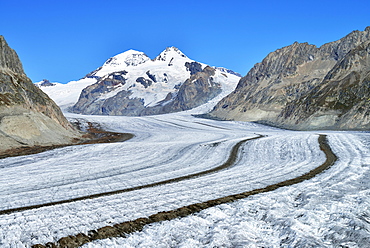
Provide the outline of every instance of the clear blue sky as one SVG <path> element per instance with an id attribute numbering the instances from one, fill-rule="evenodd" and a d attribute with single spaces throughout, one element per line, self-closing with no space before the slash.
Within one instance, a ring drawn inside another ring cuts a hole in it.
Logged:
<path id="1" fill-rule="evenodd" d="M 129 49 L 133 49 L 145 52 L 152 59 L 168 46 L 176 46 L 192 59 L 215 66 L 225 67 L 245 75 L 254 64 L 261 61 L 268 53 L 294 42 L 307 42 L 319 46 L 325 43 L 339 39 L 354 30 L 363 30 L 370 25 L 370 4 L 369 0 L 355 1 L 342 0 L 330 1 L 321 0 L 301 1 L 234 0 L 212 1 L 166 1 L 162 0 L 152 1 L 130 1 L 108 0 L 102 1 L 72 0 L 49 1 L 33 0 L 0 0 L 0 35 L 3 35 L 11 47 L 16 50 L 21 59 L 27 75 L 35 82 L 45 78 L 53 81 L 65 83 L 69 81 L 78 79 L 100 66 L 110 57 Z"/>

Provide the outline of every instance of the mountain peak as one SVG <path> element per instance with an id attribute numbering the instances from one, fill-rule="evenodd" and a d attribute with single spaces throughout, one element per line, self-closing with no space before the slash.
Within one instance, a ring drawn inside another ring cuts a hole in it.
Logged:
<path id="1" fill-rule="evenodd" d="M 131 49 L 124 52 L 116 55 L 108 59 L 101 67 L 94 71 L 88 74 L 86 77 L 101 77 L 108 74 L 112 72 L 125 70 L 127 67 L 132 66 L 136 66 L 144 63 L 148 61 L 150 61 L 150 59 L 145 53 Z"/>
<path id="2" fill-rule="evenodd" d="M 169 47 L 168 47 L 157 56 L 154 60 L 155 61 L 169 61 L 174 58 L 176 57 L 181 58 L 188 59 L 188 57 L 177 48 L 173 46 Z"/>
<path id="3" fill-rule="evenodd" d="M 150 59 L 145 53 L 138 51 L 130 49 L 130 50 L 124 52 L 114 56 L 109 59 L 105 62 L 103 66 L 114 66 L 112 67 L 121 66 L 136 66 L 140 64 L 144 63 Z"/>
<path id="4" fill-rule="evenodd" d="M 165 51 L 170 52 L 168 51 L 173 51 L 181 53 L 183 52 L 179 51 L 181 50 L 176 47 L 172 46 L 168 47 L 166 47 Z"/>
<path id="5" fill-rule="evenodd" d="M 22 74 L 24 74 L 23 67 L 19 58 L 17 54 L 13 49 L 9 47 L 4 37 L 0 35 L 0 69 L 3 68 L 9 69 L 15 73 Z"/>
<path id="6" fill-rule="evenodd" d="M 49 80 L 45 79 L 43 79 L 43 80 L 37 83 L 35 83 L 36 86 L 41 87 L 48 87 L 57 85 L 55 83 L 51 83 Z"/>

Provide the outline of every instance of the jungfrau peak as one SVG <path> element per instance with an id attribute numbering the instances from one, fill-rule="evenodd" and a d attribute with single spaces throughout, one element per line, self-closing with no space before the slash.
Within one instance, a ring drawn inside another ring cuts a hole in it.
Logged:
<path id="1" fill-rule="evenodd" d="M 150 59 L 147 55 L 142 52 L 137 51 L 133 50 L 129 50 L 125 52 L 117 55 L 111 58 L 109 61 L 105 62 L 104 66 L 105 65 L 109 65 L 108 64 L 112 66 L 116 65 L 118 66 L 122 64 L 124 64 L 127 66 L 136 66 L 140 64 L 144 63 Z"/>

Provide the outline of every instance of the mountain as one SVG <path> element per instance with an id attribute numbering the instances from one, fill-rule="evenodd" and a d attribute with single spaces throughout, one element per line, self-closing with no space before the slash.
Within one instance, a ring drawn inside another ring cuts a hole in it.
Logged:
<path id="1" fill-rule="evenodd" d="M 332 129 L 343 129 L 370 130 L 370 40 L 361 44 L 352 50 L 328 72 L 322 82 L 302 97 L 287 104 L 279 116 L 278 121 L 288 127 L 297 127 L 300 129 L 313 129 L 317 127 Z"/>
<path id="2" fill-rule="evenodd" d="M 45 84 L 44 80 L 40 82 L 34 84 L 41 89 L 45 93 L 62 109 L 66 109 L 75 104 L 78 100 L 81 93 L 84 88 L 95 83 L 97 80 L 93 78 L 87 78 L 87 77 L 77 81 L 72 81 L 66 84 L 55 82 L 50 83 L 52 84 Z"/>
<path id="3" fill-rule="evenodd" d="M 71 82 L 65 85 L 57 84 L 53 87 L 38 85 L 63 108 L 70 106 L 69 110 L 76 113 L 99 115 L 118 115 L 135 116 L 161 114 L 191 109 L 203 104 L 220 94 L 228 94 L 234 89 L 240 78 L 236 72 L 222 68 L 214 68 L 190 59 L 176 47 L 168 47 L 153 60 L 141 51 L 130 50 L 110 58 L 100 67 L 89 73 L 81 80 Z"/>
<path id="4" fill-rule="evenodd" d="M 369 129 L 368 104 L 369 90 L 368 92 L 369 64 L 367 48 L 370 37 L 370 26 L 363 31 L 354 31 L 340 40 L 325 44 L 320 47 L 306 43 L 295 43 L 272 52 L 260 63 L 256 64 L 239 82 L 235 90 L 229 95 L 220 101 L 208 115 L 208 117 L 229 120 L 254 121 L 287 128 L 304 130 L 309 129 Z"/>
<path id="5" fill-rule="evenodd" d="M 24 72 L 23 67 L 15 51 L 9 47 L 3 36 L 0 36 L 0 133 L 0 153 L 8 149 L 24 146 L 63 144 L 69 143 L 79 135 L 72 127 L 65 118 L 57 105 L 43 92 L 31 82 Z"/>
<path id="6" fill-rule="evenodd" d="M 121 115 L 132 116 L 151 115 L 182 111 L 193 108 L 205 103 L 222 92 L 223 85 L 228 84 L 236 85 L 239 77 L 224 70 L 218 70 L 197 62 L 190 59 L 176 47 L 168 47 L 155 58 L 152 60 L 142 52 L 131 50 L 115 56 L 107 60 L 102 67 L 88 74 L 85 78 L 95 78 L 97 82 L 87 87 L 82 91 L 78 101 L 71 109 L 74 113 L 108 115 Z"/>
<path id="7" fill-rule="evenodd" d="M 57 85 L 55 83 L 51 83 L 49 80 L 45 79 L 44 78 L 41 82 L 37 83 L 35 83 L 36 86 L 41 87 L 48 87 Z"/>

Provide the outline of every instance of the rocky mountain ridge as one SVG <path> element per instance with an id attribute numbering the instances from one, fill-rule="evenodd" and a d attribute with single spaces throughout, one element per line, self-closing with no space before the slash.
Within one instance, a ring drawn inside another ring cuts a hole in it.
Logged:
<path id="1" fill-rule="evenodd" d="M 370 41 L 366 41 L 350 51 L 347 55 L 330 70 L 321 83 L 314 88 L 301 98 L 288 103 L 279 116 L 278 121 L 289 127 L 297 126 L 301 129 L 314 129 L 318 127 L 333 129 L 347 129 L 370 130 Z"/>
<path id="2" fill-rule="evenodd" d="M 325 101 L 312 100 L 319 98 L 321 94 L 332 95 L 336 100 L 332 100 L 340 103 L 337 98 L 344 94 L 341 91 L 345 89 L 350 96 L 354 90 L 351 85 L 342 80 L 348 80 L 354 84 L 360 89 L 361 97 L 365 97 L 367 78 L 366 74 L 370 71 L 366 49 L 367 43 L 370 39 L 370 26 L 363 31 L 354 31 L 338 41 L 331 42 L 318 47 L 305 43 L 295 43 L 277 50 L 269 54 L 262 62 L 257 64 L 242 78 L 233 92 L 218 103 L 208 116 L 214 118 L 230 120 L 255 121 L 293 129 L 318 129 L 322 128 L 335 129 L 369 129 L 365 110 L 361 116 L 352 108 L 360 102 L 345 103 L 343 109 L 338 109 L 339 104 L 331 104 L 323 105 Z M 361 75 L 356 79 L 355 75 Z M 321 111 L 320 117 L 317 111 Z M 317 115 L 318 119 L 312 116 Z M 363 103 L 363 107 L 368 104 Z M 334 83 L 333 78 L 337 79 Z"/>
<path id="3" fill-rule="evenodd" d="M 65 118 L 57 105 L 43 92 L 35 86 L 23 71 L 23 67 L 15 51 L 9 47 L 3 36 L 0 36 L 0 133 L 0 153 L 11 148 L 26 146 L 60 144 L 70 143 L 72 139 L 80 136 L 72 127 Z"/>

